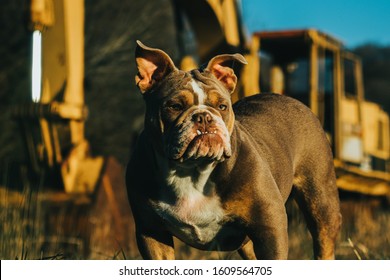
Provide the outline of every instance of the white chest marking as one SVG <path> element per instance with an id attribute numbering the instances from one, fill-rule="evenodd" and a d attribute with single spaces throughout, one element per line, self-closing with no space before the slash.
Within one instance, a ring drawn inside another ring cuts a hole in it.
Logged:
<path id="1" fill-rule="evenodd" d="M 198 97 L 199 105 L 204 104 L 205 101 L 207 97 L 204 91 L 203 90 L 194 79 L 192 79 L 191 84 L 194 91 L 197 95 Z"/>
<path id="2" fill-rule="evenodd" d="M 218 196 L 214 194 L 215 184 L 208 180 L 213 168 L 209 168 L 200 172 L 194 171 L 191 176 L 185 176 L 179 175 L 177 171 L 169 169 L 166 181 L 166 187 L 173 191 L 174 195 L 174 199 L 164 198 L 155 204 L 157 213 L 171 225 L 173 232 L 183 239 L 191 243 L 199 243 L 204 244 L 210 242 L 216 235 L 219 231 L 225 215 Z"/>

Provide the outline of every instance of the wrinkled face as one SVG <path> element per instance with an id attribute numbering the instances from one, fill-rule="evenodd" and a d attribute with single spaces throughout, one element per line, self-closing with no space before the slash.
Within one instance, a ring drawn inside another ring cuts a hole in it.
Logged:
<path id="1" fill-rule="evenodd" d="M 135 78 L 135 82 L 143 95 L 146 103 L 145 129 L 150 132 L 150 137 L 156 137 L 154 143 L 160 143 L 159 149 L 168 159 L 179 162 L 186 162 L 195 160 L 220 161 L 231 156 L 230 134 L 233 132 L 234 118 L 230 99 L 230 95 L 236 87 L 237 79 L 233 69 L 228 64 L 233 61 L 242 64 L 248 63 L 241 54 L 225 54 L 216 56 L 210 60 L 205 68 L 201 70 L 196 69 L 189 72 L 185 72 L 177 69 L 172 60 L 164 51 L 148 47 L 137 40 L 137 45 L 135 55 L 138 72 Z"/>
<path id="2" fill-rule="evenodd" d="M 205 159 L 213 161 L 221 161 L 231 155 L 230 135 L 233 129 L 234 117 L 231 105 L 230 94 L 210 73 L 200 73 L 198 69 L 189 72 L 178 71 L 169 75 L 157 90 L 159 94 L 153 93 L 154 97 L 159 99 L 158 115 L 151 118 L 159 120 L 159 127 L 163 140 L 162 139 L 163 150 L 166 156 L 171 160 L 182 162 L 190 160 Z M 156 100 L 149 100 L 155 104 Z"/>

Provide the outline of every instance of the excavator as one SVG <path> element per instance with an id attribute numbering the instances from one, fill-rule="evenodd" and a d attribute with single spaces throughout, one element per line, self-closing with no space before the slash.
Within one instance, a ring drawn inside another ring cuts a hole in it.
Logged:
<path id="1" fill-rule="evenodd" d="M 31 92 L 31 102 L 17 106 L 14 110 L 13 114 L 20 128 L 28 160 L 27 168 L 20 168 L 26 172 L 20 172 L 23 184 L 21 193 L 9 191 L 4 193 L 8 199 L 7 204 L 10 208 L 13 203 L 22 206 L 28 195 L 30 203 L 26 208 L 32 208 L 40 223 L 35 226 L 43 231 L 32 244 L 36 250 L 57 256 L 56 248 L 61 245 L 63 258 L 87 258 L 92 259 L 111 258 L 121 252 L 135 252 L 134 225 L 125 187 L 123 166 L 113 157 L 92 156 L 89 142 L 85 136 L 85 122 L 88 112 L 84 97 L 84 1 L 74 0 L 31 0 L 28 7 L 29 27 L 32 33 Z"/>
<path id="2" fill-rule="evenodd" d="M 361 61 L 356 55 L 346 49 L 338 39 L 315 29 L 256 32 L 249 37 L 245 30 L 241 13 L 240 0 L 211 0 L 199 1 L 171 0 L 174 12 L 181 69 L 187 70 L 200 65 L 216 54 L 238 52 L 245 55 L 249 65 L 238 70 L 240 84 L 232 96 L 234 101 L 259 92 L 273 92 L 290 96 L 303 102 L 316 114 L 323 126 L 333 150 L 337 176 L 337 185 L 341 190 L 373 196 L 390 197 L 390 125 L 389 116 L 379 105 L 365 100 L 364 93 Z M 121 167 L 112 158 L 92 157 L 84 131 L 88 110 L 84 100 L 84 0 L 29 0 L 30 25 L 33 40 L 31 104 L 16 107 L 15 115 L 20 125 L 29 161 L 28 168 L 28 178 L 49 186 L 41 197 L 42 201 L 51 205 L 70 205 L 74 208 L 83 205 L 89 209 L 87 220 L 100 210 L 114 229 L 112 238 L 121 244 L 132 243 L 124 236 L 131 236 L 134 230 L 127 202 Z M 83 231 L 84 240 L 88 240 L 86 247 L 94 247 L 94 228 Z M 91 259 L 91 251 L 84 253 Z M 104 240 L 108 235 L 102 235 L 100 240 Z M 78 221 L 80 217 L 71 216 Z"/>

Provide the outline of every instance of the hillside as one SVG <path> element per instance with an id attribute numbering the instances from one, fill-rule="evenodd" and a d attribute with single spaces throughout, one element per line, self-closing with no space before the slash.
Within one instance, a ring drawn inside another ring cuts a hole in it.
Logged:
<path id="1" fill-rule="evenodd" d="M 382 105 L 381 106 L 390 114 L 390 46 L 378 46 L 371 44 L 367 44 L 358 47 L 353 51 L 357 54 L 362 58 L 365 94 L 367 99 Z"/>

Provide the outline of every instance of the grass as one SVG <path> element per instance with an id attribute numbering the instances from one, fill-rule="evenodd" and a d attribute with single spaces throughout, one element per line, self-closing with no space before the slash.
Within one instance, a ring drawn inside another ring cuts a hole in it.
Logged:
<path id="1" fill-rule="evenodd" d="M 0 191 L 1 202 L 0 207 L 0 259 L 77 259 L 81 254 L 83 247 L 83 240 L 75 236 L 65 236 L 64 232 L 57 234 L 53 231 L 49 231 L 50 216 L 55 214 L 40 201 L 40 195 L 38 191 L 27 188 L 21 192 L 11 191 L 1 186 Z M 59 218 L 62 220 L 57 224 L 62 224 L 66 216 L 60 213 Z"/>
<path id="2" fill-rule="evenodd" d="M 0 192 L 0 259 L 140 259 L 139 254 L 134 246 L 129 249 L 118 242 L 109 248 L 105 246 L 98 247 L 100 243 L 95 240 L 97 235 L 99 240 L 108 240 L 111 236 L 112 227 L 106 223 L 96 223 L 93 231 L 83 235 L 82 224 L 89 224 L 88 209 L 76 205 L 64 205 L 54 208 L 46 203 L 40 203 L 40 194 L 36 191 L 28 189 L 18 192 L 1 187 Z M 337 242 L 336 259 L 369 259 L 373 260 L 390 259 L 390 213 L 388 205 L 377 199 L 368 199 L 357 196 L 353 197 L 343 195 L 341 206 L 343 217 L 343 225 Z M 294 203 L 289 203 L 288 207 L 289 219 L 289 227 L 290 259 L 312 259 L 312 250 L 311 239 L 302 216 Z M 176 255 L 177 259 L 241 259 L 236 252 L 221 253 L 217 252 L 206 252 L 193 249 L 179 241 L 175 239 Z M 86 250 L 93 243 L 94 247 Z"/>
<path id="3" fill-rule="evenodd" d="M 351 259 L 354 255 L 356 259 L 390 259 L 390 214 L 388 202 L 378 199 L 372 199 L 368 200 L 358 196 L 353 198 L 344 198 L 341 208 L 343 215 L 343 225 L 341 233 L 341 238 L 339 252 L 340 258 Z"/>
<path id="4" fill-rule="evenodd" d="M 34 199 L 34 194 L 30 191 L 23 191 L 22 193 L 10 192 L 3 188 L 0 189 L 1 205 L 0 218 L 1 222 L 0 227 L 0 259 L 21 259 L 38 258 L 39 255 L 32 256 L 33 252 L 37 252 L 37 245 L 39 241 L 41 229 L 39 227 L 36 216 L 39 211 L 38 207 L 33 203 Z"/>

